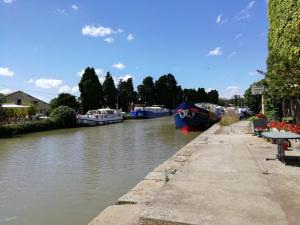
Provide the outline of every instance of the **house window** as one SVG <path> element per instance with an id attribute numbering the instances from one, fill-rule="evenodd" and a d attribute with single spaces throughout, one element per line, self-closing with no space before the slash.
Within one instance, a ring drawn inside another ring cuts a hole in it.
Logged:
<path id="1" fill-rule="evenodd" d="M 22 105 L 22 100 L 21 99 L 17 99 L 17 105 Z"/>

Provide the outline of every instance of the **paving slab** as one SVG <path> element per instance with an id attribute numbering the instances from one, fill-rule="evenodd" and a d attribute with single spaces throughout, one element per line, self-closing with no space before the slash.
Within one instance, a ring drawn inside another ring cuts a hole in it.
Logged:
<path id="1" fill-rule="evenodd" d="M 195 139 L 193 143 L 201 143 L 181 169 L 174 178 L 164 185 L 156 195 L 153 201 L 149 203 L 140 216 L 139 225 L 146 225 L 158 224 L 163 225 L 195 224 L 208 225 L 270 225 L 300 225 L 300 167 L 294 166 L 286 166 L 278 161 L 265 161 L 266 157 L 274 157 L 276 153 L 276 146 L 266 142 L 262 139 L 246 134 L 248 122 L 244 121 L 217 135 L 206 134 L 207 144 L 203 144 L 203 136 L 200 140 Z M 300 159 L 300 153 L 287 152 L 287 155 L 297 155 Z"/>
<path id="2" fill-rule="evenodd" d="M 142 205 L 137 206 L 135 205 L 116 205 L 108 207 L 104 210 L 95 218 L 87 225 L 138 225 L 138 216 L 141 212 L 144 209 Z"/>
<path id="3" fill-rule="evenodd" d="M 119 198 L 117 202 L 117 204 L 136 204 L 147 203 L 151 202 L 154 198 L 156 194 L 165 183 L 164 181 L 156 180 L 143 180 L 127 193 Z"/>

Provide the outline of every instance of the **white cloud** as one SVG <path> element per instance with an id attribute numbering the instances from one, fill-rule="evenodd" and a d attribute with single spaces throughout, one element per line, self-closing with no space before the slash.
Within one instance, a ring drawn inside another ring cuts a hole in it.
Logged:
<path id="1" fill-rule="evenodd" d="M 253 7 L 255 3 L 255 1 L 251 1 L 246 7 L 239 12 L 239 14 L 234 18 L 237 20 L 242 20 L 250 18 L 251 14 L 250 15 L 250 11 Z"/>
<path id="2" fill-rule="evenodd" d="M 14 76 L 14 71 L 11 71 L 9 68 L 5 67 L 0 67 L 0 76 L 10 76 L 10 77 Z"/>
<path id="3" fill-rule="evenodd" d="M 131 78 L 133 79 L 133 76 L 130 74 L 129 74 L 122 76 L 118 77 L 118 80 L 121 80 L 126 81 Z"/>
<path id="4" fill-rule="evenodd" d="M 125 65 L 124 64 L 119 62 L 120 63 L 116 63 L 112 65 L 112 67 L 120 70 L 125 68 Z"/>
<path id="5" fill-rule="evenodd" d="M 242 37 L 243 35 L 244 34 L 240 33 L 236 35 L 234 39 L 235 40 L 236 40 Z"/>
<path id="6" fill-rule="evenodd" d="M 252 76 L 258 75 L 258 72 L 257 71 L 253 72 L 255 71 L 251 71 L 250 70 L 249 75 Z"/>
<path id="7" fill-rule="evenodd" d="M 239 94 L 240 96 L 240 90 L 238 86 L 230 86 L 226 87 L 225 91 L 220 95 L 225 98 L 229 98 L 234 97 L 232 96 Z"/>
<path id="8" fill-rule="evenodd" d="M 34 81 L 31 77 L 27 82 L 27 83 L 31 84 L 35 82 Z"/>
<path id="9" fill-rule="evenodd" d="M 9 4 L 13 3 L 15 0 L 3 0 L 4 3 Z"/>
<path id="10" fill-rule="evenodd" d="M 205 91 L 207 92 L 211 92 L 209 91 L 214 90 L 214 88 L 206 88 Z"/>
<path id="11" fill-rule="evenodd" d="M 54 10 L 54 13 L 57 14 L 67 15 L 66 10 L 65 9 L 57 8 L 58 9 Z"/>
<path id="12" fill-rule="evenodd" d="M 97 69 L 96 67 L 95 72 L 99 78 L 99 76 L 104 76 L 104 71 L 102 69 L 98 68 Z M 84 73 L 85 69 L 82 70 L 78 72 L 77 71 L 77 75 L 81 77 Z"/>
<path id="13" fill-rule="evenodd" d="M 230 59 L 236 55 L 237 55 L 237 52 L 236 51 L 232 52 L 232 53 L 228 55 L 229 60 Z"/>
<path id="14" fill-rule="evenodd" d="M 85 35 L 95 37 L 104 37 L 110 35 L 111 35 L 116 32 L 112 29 L 108 27 L 99 26 L 97 27 L 93 25 L 86 25 L 86 26 L 82 28 L 82 34 Z"/>
<path id="15" fill-rule="evenodd" d="M 209 51 L 208 55 L 211 56 L 220 56 L 224 53 L 221 51 L 221 47 L 216 47 L 216 48 L 210 51 Z"/>
<path id="16" fill-rule="evenodd" d="M 71 87 L 67 85 L 64 85 L 60 87 L 58 91 L 59 93 L 63 93 L 78 94 L 79 92 L 79 87 L 77 86 Z"/>
<path id="17" fill-rule="evenodd" d="M 222 14 L 220 14 L 217 16 L 216 23 L 216 24 L 220 24 L 221 25 L 229 21 L 227 20 L 229 19 L 222 19 Z"/>
<path id="18" fill-rule="evenodd" d="M 13 92 L 13 90 L 12 89 L 4 88 L 6 89 L 2 89 L 1 88 L 0 93 L 4 94 L 8 94 Z"/>
<path id="19" fill-rule="evenodd" d="M 134 78 L 131 74 L 127 74 L 122 76 L 117 77 L 113 77 L 114 82 L 116 86 L 119 84 L 120 80 L 125 81 L 126 81 L 131 78 L 131 79 L 135 79 Z"/>
<path id="20" fill-rule="evenodd" d="M 123 33 L 123 29 L 118 29 L 117 32 L 119 33 Z"/>
<path id="21" fill-rule="evenodd" d="M 78 6 L 74 4 L 70 7 L 75 11 L 79 10 L 79 6 Z"/>
<path id="22" fill-rule="evenodd" d="M 52 79 L 48 79 L 43 78 L 35 80 L 35 83 L 36 87 L 48 89 L 53 88 L 58 88 L 63 84 L 62 80 Z"/>
<path id="23" fill-rule="evenodd" d="M 114 38 L 110 37 L 109 37 L 104 40 L 104 41 L 108 43 L 113 43 L 114 42 Z"/>
<path id="24" fill-rule="evenodd" d="M 129 41 L 132 41 L 135 37 L 134 38 L 133 34 L 130 33 L 127 37 L 128 42 Z"/>
<path id="25" fill-rule="evenodd" d="M 221 20 L 222 15 L 220 14 L 219 14 L 216 20 L 217 25 L 218 24 L 222 21 Z"/>

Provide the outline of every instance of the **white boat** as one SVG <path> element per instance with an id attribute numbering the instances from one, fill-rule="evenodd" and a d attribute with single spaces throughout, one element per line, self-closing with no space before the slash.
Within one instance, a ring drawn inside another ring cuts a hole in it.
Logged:
<path id="1" fill-rule="evenodd" d="M 105 108 L 101 108 L 103 109 L 94 110 L 90 110 L 84 115 L 78 115 L 77 118 L 77 122 L 82 125 L 102 125 L 107 124 L 118 123 L 123 121 L 123 115 L 121 110 L 115 109 Z"/>

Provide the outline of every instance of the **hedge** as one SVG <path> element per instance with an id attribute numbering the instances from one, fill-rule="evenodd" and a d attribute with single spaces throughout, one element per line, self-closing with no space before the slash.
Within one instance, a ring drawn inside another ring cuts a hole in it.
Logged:
<path id="1" fill-rule="evenodd" d="M 57 123 L 50 119 L 45 119 L 47 120 L 43 120 L 31 122 L 22 122 L 15 124 L 11 124 L 1 125 L 0 128 L 0 137 L 7 136 L 11 136 L 13 135 L 26 133 L 43 131 L 55 129 L 59 128 L 57 124 Z"/>

